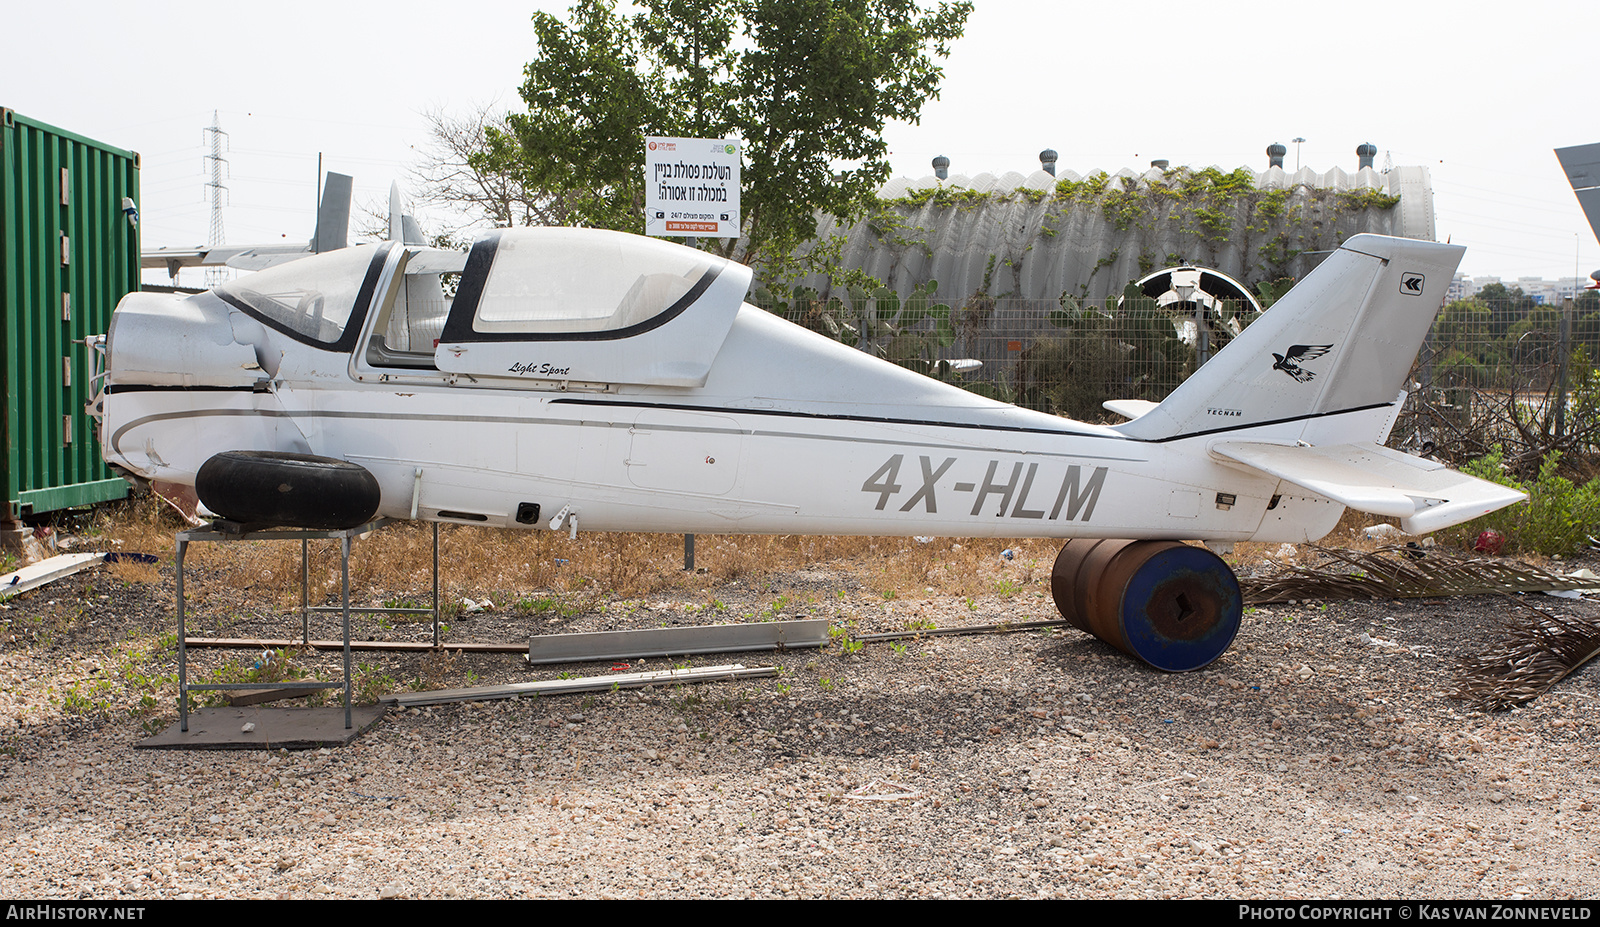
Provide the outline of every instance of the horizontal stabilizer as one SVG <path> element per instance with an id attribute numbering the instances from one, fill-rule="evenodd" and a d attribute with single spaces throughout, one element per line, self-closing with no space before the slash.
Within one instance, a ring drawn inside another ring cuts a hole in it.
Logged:
<path id="1" fill-rule="evenodd" d="M 1400 518 L 1402 529 L 1411 534 L 1422 534 L 1466 521 L 1526 499 L 1525 493 L 1448 469 L 1442 464 L 1369 443 L 1313 447 L 1225 441 L 1212 444 L 1209 450 L 1220 456 L 1297 485 L 1352 508 L 1369 513 Z"/>
<path id="2" fill-rule="evenodd" d="M 1147 400 L 1124 399 L 1122 400 L 1108 400 L 1102 403 L 1103 408 L 1130 420 L 1136 419 L 1157 407 L 1158 403 Z"/>

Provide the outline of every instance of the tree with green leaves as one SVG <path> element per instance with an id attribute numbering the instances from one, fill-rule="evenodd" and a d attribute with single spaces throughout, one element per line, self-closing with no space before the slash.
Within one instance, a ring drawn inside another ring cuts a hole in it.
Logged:
<path id="1" fill-rule="evenodd" d="M 741 138 L 743 146 L 741 209 L 745 228 L 744 244 L 728 240 L 712 246 L 722 254 L 752 263 L 780 264 L 815 233 L 818 211 L 847 221 L 871 206 L 890 169 L 882 130 L 889 121 L 917 121 L 922 106 L 937 95 L 942 71 L 938 64 L 963 31 L 972 3 L 944 0 L 926 10 L 915 0 L 637 0 L 634 14 L 619 14 L 614 0 L 578 0 L 565 20 L 540 12 L 532 17 L 538 46 L 520 91 L 529 111 L 508 116 L 506 131 L 490 130 L 473 167 L 515 173 L 525 184 L 563 203 L 573 224 L 643 231 L 643 137 Z"/>
<path id="2" fill-rule="evenodd" d="M 1491 327 L 1496 337 L 1503 337 L 1509 328 L 1533 310 L 1536 305 L 1535 300 L 1523 292 L 1520 287 L 1507 288 L 1503 283 L 1495 282 L 1486 285 L 1480 289 L 1474 297 L 1475 300 L 1489 307 L 1491 312 Z"/>

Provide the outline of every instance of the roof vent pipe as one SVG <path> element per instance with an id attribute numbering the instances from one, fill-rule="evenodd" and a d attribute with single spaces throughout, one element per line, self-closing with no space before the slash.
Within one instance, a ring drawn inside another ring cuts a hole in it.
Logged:
<path id="1" fill-rule="evenodd" d="M 1164 171 L 1168 169 L 1170 162 L 1166 159 L 1157 159 L 1151 161 L 1150 164 L 1152 168 Z"/>
<path id="2" fill-rule="evenodd" d="M 936 177 L 941 180 L 948 179 L 948 171 L 950 160 L 948 157 L 941 155 L 936 157 L 932 160 L 932 164 Z"/>
<path id="3" fill-rule="evenodd" d="M 1269 168 L 1275 168 L 1282 169 L 1284 165 L 1284 159 L 1287 150 L 1285 145 L 1275 142 L 1267 147 L 1266 152 L 1269 158 Z"/>
<path id="4" fill-rule="evenodd" d="M 1052 149 L 1045 149 L 1039 153 L 1039 158 L 1042 168 L 1052 176 L 1056 175 L 1056 165 L 1058 158 L 1058 153 Z"/>
<path id="5" fill-rule="evenodd" d="M 1359 158 L 1358 169 L 1370 169 L 1374 167 L 1374 159 L 1378 149 L 1371 142 L 1360 144 L 1355 151 Z"/>

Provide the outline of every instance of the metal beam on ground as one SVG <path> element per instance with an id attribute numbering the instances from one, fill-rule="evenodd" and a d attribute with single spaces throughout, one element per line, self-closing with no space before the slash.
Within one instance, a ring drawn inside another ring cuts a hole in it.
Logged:
<path id="1" fill-rule="evenodd" d="M 54 556 L 0 577 L 0 601 L 20 593 L 34 589 L 78 572 L 104 560 L 106 555 L 102 553 L 79 553 Z"/>
<path id="2" fill-rule="evenodd" d="M 778 674 L 775 667 L 745 667 L 742 663 L 707 667 L 618 674 L 509 684 L 449 689 L 386 696 L 380 701 L 396 703 L 401 707 L 411 707 L 458 702 L 563 694 L 570 694 L 688 683 L 770 677 Z"/>
<path id="3" fill-rule="evenodd" d="M 349 647 L 353 651 L 380 651 L 424 653 L 442 650 L 470 653 L 524 653 L 526 646 L 520 643 L 477 643 L 469 642 L 436 644 L 424 641 L 366 641 L 352 640 Z M 219 638 L 189 638 L 186 645 L 191 648 L 245 649 L 280 649 L 341 650 L 344 645 L 343 641 L 272 638 Z"/>
<path id="4" fill-rule="evenodd" d="M 828 641 L 829 623 L 828 619 L 802 619 L 798 620 L 731 625 L 720 625 L 547 635 L 535 636 L 528 647 L 529 664 L 560 663 L 717 653 L 821 647 Z"/>

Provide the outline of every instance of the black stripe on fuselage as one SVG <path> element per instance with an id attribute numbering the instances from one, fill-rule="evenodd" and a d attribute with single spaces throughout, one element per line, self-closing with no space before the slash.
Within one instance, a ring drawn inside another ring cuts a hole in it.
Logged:
<path id="1" fill-rule="evenodd" d="M 318 411 L 293 414 L 281 410 L 215 409 L 211 410 L 185 410 L 151 414 L 130 421 L 117 428 L 110 438 L 111 452 L 121 454 L 120 442 L 128 431 L 150 423 L 188 418 L 253 416 L 295 419 L 353 419 L 424 422 L 460 422 L 561 427 L 635 428 L 641 426 L 659 430 L 709 434 L 720 433 L 762 437 L 965 451 L 973 450 L 973 445 L 957 445 L 904 436 L 885 438 L 744 429 L 725 429 L 700 426 L 660 425 L 634 421 L 599 422 L 591 420 L 501 416 Z M 990 447 L 983 449 L 1000 453 L 1017 453 L 1045 457 L 1136 462 L 1145 458 L 1074 453 L 1055 453 L 1033 449 L 1011 449 Z"/>
<path id="2" fill-rule="evenodd" d="M 867 424 L 971 430 L 986 432 L 1116 440 L 1142 444 L 1157 444 L 1391 407 L 1393 403 L 1377 403 L 1336 411 L 1312 413 L 1261 422 L 1234 424 L 1217 428 L 1157 438 L 1135 438 L 1130 436 L 986 423 L 971 423 L 788 410 L 775 410 L 621 400 L 601 400 L 564 397 L 550 400 L 551 404 L 689 412 L 723 415 L 750 415 L 814 421 L 842 421 Z M 288 417 L 363 418 L 425 421 L 490 421 L 521 424 L 575 425 L 584 423 L 553 419 L 540 419 L 506 416 L 449 415 L 443 414 L 413 415 L 389 413 L 333 412 L 301 412 Z M 255 391 L 253 387 L 129 386 L 125 391 Z M 179 413 L 166 413 L 142 418 L 123 426 L 116 434 L 117 439 L 130 428 L 145 421 L 211 413 L 204 410 L 189 410 Z M 747 433 L 789 437 L 826 438 L 830 436 L 751 431 Z M 220 414 L 260 414 L 283 415 L 288 413 L 254 412 L 250 410 L 216 411 Z M 880 439 L 844 438 L 875 443 L 897 443 Z"/>
<path id="3" fill-rule="evenodd" d="M 1356 413 L 1391 407 L 1393 403 L 1378 403 L 1341 410 L 1311 413 L 1260 422 L 1234 424 L 1217 428 L 1157 438 L 1137 438 L 1129 436 L 998 424 L 955 422 L 784 410 L 772 410 L 618 400 L 599 400 L 566 397 L 551 400 L 551 404 L 568 404 L 667 410 L 729 415 L 757 415 L 820 420 L 846 421 L 873 424 L 905 425 L 919 427 L 935 427 L 1129 441 L 1137 443 L 1163 443 L 1210 435 L 1290 423 L 1337 415 Z"/>
<path id="4" fill-rule="evenodd" d="M 212 385 L 163 385 L 119 384 L 106 387 L 103 392 L 107 394 L 149 392 L 266 392 L 266 388 L 253 385 L 236 385 L 232 386 Z"/>

